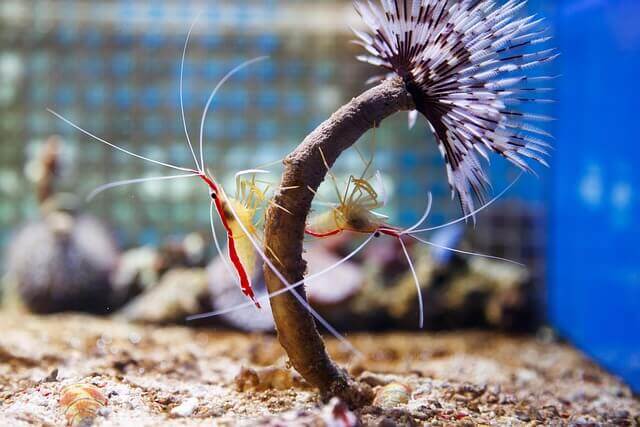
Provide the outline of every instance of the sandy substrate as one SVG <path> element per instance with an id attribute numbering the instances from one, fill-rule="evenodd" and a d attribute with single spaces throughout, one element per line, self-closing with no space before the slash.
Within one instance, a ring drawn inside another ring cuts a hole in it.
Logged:
<path id="1" fill-rule="evenodd" d="M 606 373 L 568 346 L 483 332 L 432 334 L 394 334 L 349 336 L 350 340 L 364 355 L 355 357 L 331 340 L 328 345 L 335 358 L 355 375 L 375 387 L 384 408 L 372 406 L 350 413 L 335 403 L 324 405 L 302 379 L 287 368 L 285 357 L 274 336 L 251 335 L 173 327 L 136 326 L 98 318 L 73 315 L 39 317 L 0 313 L 0 426 L 65 425 L 64 409 L 58 402 L 63 386 L 76 383 L 95 384 L 108 398 L 109 404 L 101 410 L 94 424 L 99 426 L 300 425 L 343 425 L 356 416 L 365 424 L 377 425 L 385 418 L 399 425 L 586 425 L 637 425 L 640 421 L 640 402 L 623 383 Z M 386 395 L 384 385 L 396 382 L 402 384 L 409 392 Z M 385 396 L 390 398 L 396 406 L 385 403 Z"/>

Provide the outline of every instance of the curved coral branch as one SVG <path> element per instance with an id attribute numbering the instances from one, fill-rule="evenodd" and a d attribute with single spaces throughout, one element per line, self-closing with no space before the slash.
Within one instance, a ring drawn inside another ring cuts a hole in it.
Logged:
<path id="1" fill-rule="evenodd" d="M 387 80 L 350 101 L 312 132 L 284 161 L 284 170 L 280 188 L 266 216 L 265 239 L 271 249 L 267 254 L 289 282 L 294 283 L 303 279 L 307 263 L 302 259 L 305 224 L 314 194 L 309 189 L 316 190 L 324 179 L 327 171 L 320 153 L 321 149 L 329 165 L 333 165 L 340 154 L 354 143 L 368 130 L 395 112 L 413 109 L 413 102 L 401 78 Z M 355 406 L 365 403 L 370 397 L 366 390 L 361 389 L 348 375 L 331 360 L 311 316 L 292 294 L 286 293 L 272 298 L 271 304 L 280 343 L 285 349 L 293 366 L 311 384 L 319 388 L 324 397 L 338 396 Z M 269 268 L 264 266 L 268 292 L 275 292 L 284 286 Z M 301 287 L 297 289 L 301 296 L 306 298 L 305 290 Z M 284 207 L 288 213 L 276 206 Z"/>

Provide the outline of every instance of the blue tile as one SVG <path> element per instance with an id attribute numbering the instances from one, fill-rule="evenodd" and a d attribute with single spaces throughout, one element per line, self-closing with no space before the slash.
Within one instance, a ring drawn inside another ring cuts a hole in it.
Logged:
<path id="1" fill-rule="evenodd" d="M 132 104 L 132 100 L 134 95 L 132 87 L 128 86 L 118 86 L 115 92 L 114 98 L 116 105 L 120 108 L 129 108 Z"/>

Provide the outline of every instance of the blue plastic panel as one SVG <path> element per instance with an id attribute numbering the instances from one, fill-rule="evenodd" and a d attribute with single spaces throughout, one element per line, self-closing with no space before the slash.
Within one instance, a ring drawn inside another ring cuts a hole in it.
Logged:
<path id="1" fill-rule="evenodd" d="M 561 52 L 559 89 L 559 117 L 557 132 L 557 149 L 554 155 L 552 201 L 549 306 L 552 320 L 563 334 L 597 360 L 626 379 L 636 391 L 640 390 L 640 205 L 640 149 L 638 127 L 640 84 L 640 3 L 636 0 L 606 1 L 589 0 L 559 2 L 556 13 L 556 36 Z"/>

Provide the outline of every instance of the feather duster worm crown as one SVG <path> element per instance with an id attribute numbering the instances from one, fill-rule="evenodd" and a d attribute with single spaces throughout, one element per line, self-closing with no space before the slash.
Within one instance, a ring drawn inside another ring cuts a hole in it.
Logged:
<path id="1" fill-rule="evenodd" d="M 498 153 L 523 170 L 532 171 L 525 158 L 533 159 L 545 165 L 550 134 L 535 126 L 532 122 L 552 120 L 548 117 L 524 112 L 529 104 L 553 102 L 542 96 L 552 89 L 542 86 L 554 77 L 528 75 L 532 69 L 558 57 L 553 49 L 534 49 L 550 39 L 534 16 L 518 17 L 527 2 L 511 0 L 498 7 L 494 1 L 480 0 L 381 0 L 381 4 L 356 0 L 354 5 L 370 32 L 354 31 L 368 54 L 359 56 L 359 60 L 381 67 L 403 79 L 417 109 L 428 121 L 445 161 L 448 179 L 453 195 L 457 194 L 465 215 L 475 210 L 473 195 L 482 202 L 490 185 L 489 180 L 478 160 L 477 153 L 488 160 L 487 150 Z"/>

